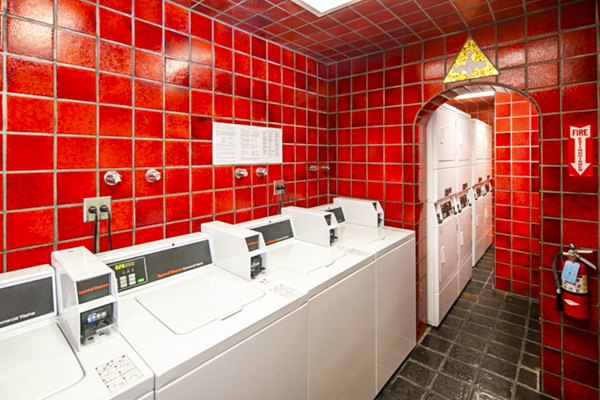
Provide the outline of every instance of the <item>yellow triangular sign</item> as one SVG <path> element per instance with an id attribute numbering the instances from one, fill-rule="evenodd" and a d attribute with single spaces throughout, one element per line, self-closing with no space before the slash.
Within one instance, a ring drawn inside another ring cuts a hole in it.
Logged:
<path id="1" fill-rule="evenodd" d="M 463 46 L 463 47 L 443 82 L 444 83 L 454 82 L 485 77 L 499 75 L 498 71 L 470 36 Z"/>

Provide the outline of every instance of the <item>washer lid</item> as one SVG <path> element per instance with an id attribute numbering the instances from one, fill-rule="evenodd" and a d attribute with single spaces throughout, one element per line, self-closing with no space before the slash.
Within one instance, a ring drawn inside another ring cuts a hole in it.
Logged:
<path id="1" fill-rule="evenodd" d="M 186 334 L 205 325 L 217 320 L 223 319 L 239 311 L 249 304 L 266 295 L 262 290 L 251 285 L 242 279 L 219 269 L 208 268 L 190 278 L 176 282 L 136 296 L 136 300 L 155 317 L 174 333 L 181 335 Z"/>
<path id="2" fill-rule="evenodd" d="M 290 270 L 294 272 L 306 274 L 327 266 L 331 265 L 338 259 L 344 256 L 344 252 L 338 249 L 334 248 L 319 246 L 297 240 L 289 244 L 280 248 L 272 250 L 267 257 L 268 265 L 275 265 L 283 269 Z"/>
<path id="3" fill-rule="evenodd" d="M 78 360 L 60 329 L 56 323 L 50 323 L 36 328 L 0 339 L 0 353 L 2 357 L 2 366 L 0 370 L 0 399 L 35 399 L 46 398 L 63 390 L 73 385 L 83 378 L 84 374 Z"/>

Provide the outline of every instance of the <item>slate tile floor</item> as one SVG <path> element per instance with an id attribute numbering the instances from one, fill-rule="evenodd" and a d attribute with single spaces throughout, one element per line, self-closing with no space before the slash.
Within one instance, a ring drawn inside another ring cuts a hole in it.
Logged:
<path id="1" fill-rule="evenodd" d="M 539 354 L 539 305 L 536 301 L 500 292 L 494 291 L 494 250 L 491 246 L 473 270 L 473 277 L 438 329 L 431 327 L 407 359 L 377 396 L 377 400 L 440 400 L 444 399 L 469 400 L 535 400 L 552 399 L 538 392 Z"/>

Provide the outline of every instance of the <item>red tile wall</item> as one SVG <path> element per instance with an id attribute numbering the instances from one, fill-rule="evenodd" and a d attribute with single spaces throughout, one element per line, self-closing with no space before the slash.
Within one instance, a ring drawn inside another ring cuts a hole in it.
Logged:
<path id="1" fill-rule="evenodd" d="M 540 189 L 539 168 L 539 144 L 538 113 L 533 104 L 525 97 L 515 92 L 497 94 L 495 105 L 495 218 L 495 253 L 496 265 L 495 288 L 531 297 L 538 298 L 540 289 L 540 220 L 539 193 Z"/>
<path id="2" fill-rule="evenodd" d="M 112 196 L 114 243 L 119 247 L 199 230 L 200 222 L 215 219 L 238 222 L 275 213 L 278 207 L 270 182 L 284 178 L 291 197 L 304 207 L 325 201 L 328 190 L 328 174 L 308 172 L 308 166 L 327 163 L 327 68 L 311 58 L 213 20 L 173 3 L 154 0 L 95 2 L 75 0 L 10 0 L 2 2 L 3 42 L 1 52 L 6 80 L 2 81 L 3 112 L 2 217 L 3 239 L 0 272 L 48 262 L 51 250 L 80 245 L 92 247 L 93 224 L 82 223 L 82 198 L 100 195 Z M 213 167 L 211 150 L 212 120 L 283 128 L 283 164 L 268 165 L 269 177 L 257 178 L 254 166 L 245 166 L 251 172 L 247 178 L 234 179 L 234 166 Z M 106 186 L 102 175 L 113 168 L 124 177 L 118 186 Z M 163 179 L 157 183 L 148 183 L 143 176 L 151 167 L 161 171 Z M 107 239 L 102 237 L 102 250 L 107 249 Z"/>
<path id="3" fill-rule="evenodd" d="M 329 103 L 331 147 L 330 158 L 337 161 L 332 193 L 379 199 L 383 204 L 389 224 L 417 230 L 417 294 L 419 323 L 418 331 L 423 332 L 426 308 L 426 225 L 424 208 L 425 194 L 425 140 L 422 122 L 440 103 L 437 98 L 430 102 L 439 92 L 452 99 L 456 94 L 451 88 L 462 84 L 444 85 L 442 81 L 469 33 L 501 72 L 498 77 L 481 79 L 473 83 L 491 82 L 519 91 L 540 108 L 540 147 L 540 294 L 542 349 L 542 389 L 558 398 L 598 398 L 598 272 L 590 277 L 591 319 L 579 321 L 558 314 L 555 307 L 554 288 L 550 267 L 552 258 L 561 243 L 573 243 L 595 249 L 599 249 L 598 136 L 598 63 L 599 11 L 597 1 L 585 0 L 538 10 L 526 16 L 409 45 L 400 50 L 381 53 L 340 62 L 329 66 L 330 99 Z M 567 150 L 568 126 L 592 125 L 594 156 L 592 177 L 572 177 L 568 175 Z M 525 294 L 536 292 L 537 279 L 533 269 L 511 280 L 508 289 Z M 537 218 L 533 214 L 536 202 L 527 207 L 534 225 Z M 535 250 L 529 254 L 532 262 L 537 259 Z M 531 237 L 529 246 L 537 240 Z"/>

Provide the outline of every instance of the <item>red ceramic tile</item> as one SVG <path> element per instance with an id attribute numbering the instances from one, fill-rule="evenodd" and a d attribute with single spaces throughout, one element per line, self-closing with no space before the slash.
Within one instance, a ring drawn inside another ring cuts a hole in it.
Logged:
<path id="1" fill-rule="evenodd" d="M 131 45 L 132 37 L 132 21 L 131 17 L 126 16 L 107 10 L 109 9 L 99 8 L 99 19 L 100 37 L 109 40 L 119 42 L 124 44 Z"/>
<path id="2" fill-rule="evenodd" d="M 211 189 L 213 187 L 212 172 L 212 167 L 205 167 L 201 168 L 192 168 L 192 191 L 199 191 Z"/>
<path id="3" fill-rule="evenodd" d="M 232 51 L 228 49 L 218 46 L 214 46 L 214 66 L 217 68 L 230 71 L 232 70 Z"/>
<path id="4" fill-rule="evenodd" d="M 165 106 L 166 110 L 170 111 L 183 112 L 189 112 L 190 105 L 189 104 L 189 91 L 188 89 L 170 85 L 165 85 Z"/>
<path id="5" fill-rule="evenodd" d="M 165 82 L 171 83 L 183 86 L 189 86 L 189 66 L 188 62 L 180 61 L 172 59 L 167 58 L 165 61 Z"/>
<path id="6" fill-rule="evenodd" d="M 143 108 L 159 109 L 159 110 L 163 108 L 163 85 L 159 83 L 149 81 L 135 80 L 134 84 L 135 96 L 135 106 Z"/>
<path id="7" fill-rule="evenodd" d="M 7 131 L 33 132 L 52 132 L 54 121 L 52 101 L 34 98 L 7 96 Z"/>
<path id="8" fill-rule="evenodd" d="M 596 56 L 589 56 L 587 57 L 583 57 L 565 60 L 562 65 L 561 74 L 561 83 L 566 84 L 588 82 L 596 80 L 597 72 L 597 67 Z"/>
<path id="9" fill-rule="evenodd" d="M 576 4 L 564 5 L 560 10 L 561 24 L 561 29 L 565 30 L 568 29 L 577 28 L 588 25 L 593 25 L 595 22 L 595 9 L 593 1 L 586 1 Z"/>
<path id="10" fill-rule="evenodd" d="M 6 218 L 6 224 L 7 234 L 6 238 L 8 250 L 23 247 L 49 243 L 53 242 L 54 236 L 54 226 L 53 209 L 43 209 L 39 210 L 29 210 L 25 212 L 21 212 L 7 213 Z"/>
<path id="11" fill-rule="evenodd" d="M 13 271 L 34 266 L 48 263 L 50 259 L 50 253 L 54 250 L 52 246 L 43 246 L 41 247 L 29 248 L 25 250 L 12 251 L 7 253 L 7 272 Z"/>
<path id="12" fill-rule="evenodd" d="M 58 209 L 58 240 L 67 240 L 89 236 L 93 235 L 93 224 L 85 224 L 81 222 L 81 211 L 80 206 L 74 207 L 62 208 Z"/>
<path id="13" fill-rule="evenodd" d="M 129 78 L 113 75 L 101 73 L 99 77 L 99 100 L 101 103 L 117 105 L 132 105 L 131 86 L 131 79 Z"/>
<path id="14" fill-rule="evenodd" d="M 135 76 L 141 78 L 149 79 L 157 81 L 162 81 L 163 71 L 163 57 L 154 54 L 135 50 Z"/>
<path id="15" fill-rule="evenodd" d="M 137 169 L 135 172 L 135 197 L 160 196 L 164 194 L 163 189 L 163 185 L 160 181 L 158 182 L 150 182 L 147 180 L 145 175 L 148 169 Z M 159 171 L 163 177 L 164 175 L 164 171 L 158 167 L 158 173 Z"/>
<path id="16" fill-rule="evenodd" d="M 176 58 L 187 60 L 190 58 L 189 47 L 189 37 L 175 32 L 169 31 L 165 31 L 165 55 Z"/>
<path id="17" fill-rule="evenodd" d="M 108 196 L 112 197 L 113 201 L 116 199 L 130 199 L 133 195 L 133 180 L 131 166 L 127 169 L 120 169 L 116 171 L 121 175 L 122 181 L 117 185 L 111 186 L 101 183 L 100 186 L 100 196 Z M 100 175 L 100 179 L 103 179 L 104 174 L 107 172 L 101 171 Z M 102 140 L 99 145 L 102 146 Z"/>
<path id="18" fill-rule="evenodd" d="M 233 48 L 233 31 L 230 26 L 221 23 L 215 20 L 214 25 L 214 42 L 219 45 L 229 48 Z"/>
<path id="19" fill-rule="evenodd" d="M 188 22 L 189 17 L 189 13 L 188 9 L 181 7 L 168 3 L 164 3 L 165 27 L 182 32 L 183 33 L 188 33 L 189 29 Z"/>
<path id="20" fill-rule="evenodd" d="M 215 213 L 222 213 L 232 211 L 234 206 L 234 194 L 233 190 L 219 190 L 214 192 L 215 200 Z"/>
<path id="21" fill-rule="evenodd" d="M 135 226 L 140 227 L 162 223 L 164 219 L 163 204 L 163 197 L 157 197 L 159 198 L 143 199 L 137 200 L 135 204 Z"/>
<path id="22" fill-rule="evenodd" d="M 546 34 L 549 34 L 557 31 L 558 23 L 558 15 L 557 10 L 549 10 L 547 11 L 541 12 L 529 15 L 527 21 L 527 29 L 528 37 L 533 37 Z"/>
<path id="23" fill-rule="evenodd" d="M 7 23 L 7 48 L 8 52 L 34 57 L 51 60 L 53 56 L 52 52 L 53 46 L 53 32 L 52 28 L 43 25 L 12 18 L 8 18 Z"/>
<path id="24" fill-rule="evenodd" d="M 162 138 L 163 136 L 163 114 L 159 112 L 148 111 L 144 110 L 135 110 L 135 137 Z"/>
<path id="25" fill-rule="evenodd" d="M 192 114 L 212 115 L 212 109 L 213 111 L 212 102 L 212 93 L 208 92 L 193 90 L 192 93 Z"/>
<path id="26" fill-rule="evenodd" d="M 96 196 L 96 172 L 59 172 L 57 175 L 57 203 L 60 205 L 66 204 L 81 203 L 84 198 Z"/>
<path id="27" fill-rule="evenodd" d="M 192 217 L 205 216 L 211 216 L 214 214 L 213 191 L 209 191 L 205 192 L 196 193 L 192 195 Z"/>
<path id="28" fill-rule="evenodd" d="M 235 29 L 234 34 L 234 50 L 248 54 L 249 54 L 250 50 L 251 36 L 247 33 L 243 31 Z M 273 46 L 277 46 L 274 43 Z"/>
<path id="29" fill-rule="evenodd" d="M 590 384 L 587 382 L 585 382 L 586 385 L 582 385 L 565 379 L 564 384 L 564 393 L 574 398 L 585 399 L 593 399 L 599 397 L 599 393 L 598 389 L 588 386 L 586 386 Z"/>
<path id="30" fill-rule="evenodd" d="M 57 26 L 92 35 L 96 35 L 96 6 L 79 0 L 58 0 L 57 9 Z"/>
<path id="31" fill-rule="evenodd" d="M 162 156 L 163 152 L 163 148 L 162 141 L 154 140 L 135 140 L 135 167 L 155 167 L 163 165 L 163 158 Z"/>
<path id="32" fill-rule="evenodd" d="M 190 64 L 191 80 L 191 86 L 192 88 L 208 90 L 212 90 L 212 68 L 194 64 Z"/>
<path id="33" fill-rule="evenodd" d="M 192 38 L 191 41 L 191 60 L 195 62 L 210 66 L 212 66 L 213 62 L 212 47 L 212 43 Z"/>
<path id="34" fill-rule="evenodd" d="M 7 210 L 13 210 L 49 206 L 53 205 L 53 177 L 52 173 L 22 173 L 17 174 L 6 174 L 6 198 Z"/>
<path id="35" fill-rule="evenodd" d="M 565 377 L 584 384 L 597 388 L 598 386 L 598 364 L 588 360 L 565 353 L 563 356 L 564 358 L 564 373 Z"/>
<path id="36" fill-rule="evenodd" d="M 8 171 L 23 170 L 39 170 L 52 169 L 53 165 L 53 138 L 49 136 L 21 135 L 7 134 L 6 157 L 6 168 Z M 33 148 L 38 149 L 35 153 L 29 150 Z"/>
<path id="37" fill-rule="evenodd" d="M 132 136 L 132 109 L 127 108 L 104 106 L 99 106 L 100 114 L 100 134 L 108 136 Z"/>
<path id="38" fill-rule="evenodd" d="M 86 70 L 77 68 L 62 66 L 57 66 L 57 96 L 60 98 L 64 98 L 77 100 L 96 101 L 96 75 L 94 71 Z"/>
<path id="39" fill-rule="evenodd" d="M 95 68 L 96 60 L 96 40 L 87 36 L 72 33 L 67 31 L 59 30 L 56 31 L 57 43 L 57 61 L 64 63 L 76 65 L 91 68 Z"/>
<path id="40" fill-rule="evenodd" d="M 135 26 L 135 47 L 159 53 L 162 52 L 162 30 L 160 27 L 140 21 L 136 21 Z"/>
<path id="41" fill-rule="evenodd" d="M 132 3 L 127 1 L 115 0 L 99 0 L 99 4 L 105 7 L 113 9 L 124 13 L 131 14 L 132 10 Z"/>
<path id="42" fill-rule="evenodd" d="M 163 226 L 155 226 L 153 227 L 136 229 L 135 234 L 135 244 L 141 244 L 163 239 L 164 237 L 163 230 Z"/>
<path id="43" fill-rule="evenodd" d="M 213 36 L 212 33 L 212 20 L 201 14 L 192 12 L 191 15 L 191 35 L 199 37 L 208 41 L 212 41 Z"/>
<path id="44" fill-rule="evenodd" d="M 189 169 L 185 168 L 167 168 L 165 171 L 165 193 L 169 194 L 182 193 L 186 193 L 190 191 L 189 184 Z"/>
<path id="45" fill-rule="evenodd" d="M 597 108 L 597 84 L 589 84 L 584 84 L 565 87 L 562 89 L 563 103 L 563 111 L 590 110 Z"/>
<path id="46" fill-rule="evenodd" d="M 165 166 L 182 166 L 189 165 L 189 143 L 186 141 L 181 141 L 169 140 L 165 142 Z"/>
<path id="47" fill-rule="evenodd" d="M 206 143 L 192 142 L 192 165 L 212 165 L 212 144 Z"/>
<path id="48" fill-rule="evenodd" d="M 134 0 L 135 17 L 158 24 L 162 24 L 162 20 L 163 12 L 162 13 L 163 2 L 160 0 Z"/>
<path id="49" fill-rule="evenodd" d="M 165 116 L 165 135 L 167 138 L 180 139 L 189 139 L 190 135 L 189 122 L 189 116 L 184 114 L 175 114 L 167 113 Z"/>
<path id="50" fill-rule="evenodd" d="M 525 45 L 521 43 L 519 44 L 511 45 L 498 48 L 498 68 L 505 68 L 517 66 L 525 64 Z"/>
<path id="51" fill-rule="evenodd" d="M 561 55 L 564 57 L 568 57 L 585 54 L 591 54 L 596 52 L 595 42 L 588 39 L 595 36 L 595 28 L 589 28 L 563 33 L 561 36 Z"/>
<path id="52" fill-rule="evenodd" d="M 129 139 L 117 139 L 101 138 L 99 141 L 99 164 L 100 168 L 131 168 L 132 164 L 132 141 Z"/>
<path id="53" fill-rule="evenodd" d="M 96 133 L 96 106 L 92 104 L 59 101 L 61 102 L 57 102 L 57 133 L 95 135 Z"/>
<path id="54" fill-rule="evenodd" d="M 53 96 L 53 68 L 51 64 L 10 57 L 7 57 L 6 69 L 7 83 L 7 91 L 12 92 L 30 94 L 45 96 Z"/>
<path id="55" fill-rule="evenodd" d="M 53 0 L 7 0 L 7 13 L 10 15 L 15 15 L 49 24 L 53 24 L 54 20 Z"/>
<path id="56" fill-rule="evenodd" d="M 190 215 L 190 195 L 180 195 L 178 196 L 170 196 L 166 197 L 166 201 L 165 210 L 166 214 L 165 218 L 167 222 L 188 219 L 189 219 Z"/>
<path id="57" fill-rule="evenodd" d="M 96 164 L 96 141 L 94 138 L 80 137 L 58 137 L 57 142 L 57 165 L 58 169 L 95 168 Z"/>

